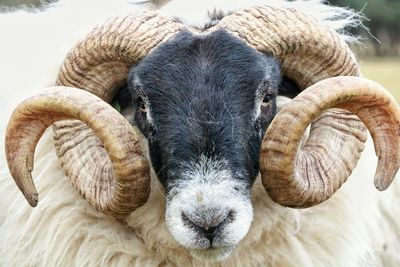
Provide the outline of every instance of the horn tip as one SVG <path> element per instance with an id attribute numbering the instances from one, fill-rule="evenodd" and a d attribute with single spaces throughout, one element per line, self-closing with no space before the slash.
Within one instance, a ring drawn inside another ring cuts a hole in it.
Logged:
<path id="1" fill-rule="evenodd" d="M 382 176 L 378 175 L 380 176 L 376 176 L 374 180 L 375 187 L 380 191 L 385 191 L 392 183 L 395 177 L 395 175 L 388 175 Z"/>
<path id="2" fill-rule="evenodd" d="M 378 164 L 374 180 L 375 187 L 380 191 L 385 191 L 392 183 L 395 178 L 400 166 L 400 162 L 395 160 L 390 155 L 388 156 L 380 156 L 378 160 Z"/>
<path id="3" fill-rule="evenodd" d="M 21 174 L 13 175 L 13 177 L 18 187 L 24 196 L 27 201 L 32 207 L 36 207 L 38 203 L 38 193 L 32 179 L 31 172 L 26 170 L 27 169 L 23 169 Z"/>
<path id="4" fill-rule="evenodd" d="M 30 206 L 35 207 L 37 206 L 38 202 L 38 193 L 36 192 L 32 192 L 30 193 L 24 194 L 24 195 L 26 199 L 30 205 Z"/>
<path id="5" fill-rule="evenodd" d="M 388 187 L 389 186 L 380 182 L 375 182 L 375 186 L 377 190 L 381 191 L 385 191 Z"/>

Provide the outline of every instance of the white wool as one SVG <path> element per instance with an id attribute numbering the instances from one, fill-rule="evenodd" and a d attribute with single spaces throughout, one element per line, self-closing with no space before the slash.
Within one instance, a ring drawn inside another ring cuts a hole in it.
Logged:
<path id="1" fill-rule="evenodd" d="M 0 142 L 0 266 L 183 266 L 208 266 L 204 263 L 195 259 L 172 238 L 165 224 L 165 198 L 163 190 L 153 173 L 151 194 L 148 202 L 129 216 L 125 221 L 120 221 L 96 211 L 79 195 L 66 178 L 55 154 L 50 129 L 42 138 L 36 150 L 33 177 L 39 193 L 39 205 L 34 209 L 28 205 L 9 174 L 4 155 L 4 142 Z M 376 160 L 370 139 L 358 165 L 350 179 L 331 199 L 313 208 L 298 210 L 281 207 L 269 198 L 258 178 L 253 188 L 254 219 L 249 232 L 233 253 L 221 266 L 400 266 L 400 224 L 398 218 L 400 211 L 400 176 L 386 192 L 377 192 L 372 183 Z M 22 11 L 0 15 L 0 108 L 0 140 L 4 139 L 4 131 L 12 109 L 22 100 L 44 87 L 53 85 L 59 66 L 69 49 L 96 24 L 111 16 L 126 14 L 138 9 L 152 9 L 164 1 L 136 4 L 126 0 L 103 1 L 87 0 L 65 0 L 37 13 Z M 269 3 L 278 6 L 291 6 L 315 17 L 322 24 L 327 25 L 341 32 L 346 26 L 359 24 L 359 16 L 345 9 L 330 7 L 319 0 L 303 1 L 212 1 L 218 7 L 230 10 L 255 2 Z M 165 7 L 163 12 L 177 15 L 185 21 L 199 25 L 207 12 L 205 8 L 211 1 L 194 1 L 176 0 Z"/>

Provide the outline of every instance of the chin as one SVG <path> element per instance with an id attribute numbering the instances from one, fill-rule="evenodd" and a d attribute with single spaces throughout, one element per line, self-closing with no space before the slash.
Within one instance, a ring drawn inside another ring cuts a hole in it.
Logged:
<path id="1" fill-rule="evenodd" d="M 190 254 L 195 258 L 202 261 L 213 262 L 221 262 L 227 259 L 231 254 L 234 251 L 235 247 L 233 246 L 227 246 L 223 247 L 216 248 L 202 249 L 189 249 Z"/>

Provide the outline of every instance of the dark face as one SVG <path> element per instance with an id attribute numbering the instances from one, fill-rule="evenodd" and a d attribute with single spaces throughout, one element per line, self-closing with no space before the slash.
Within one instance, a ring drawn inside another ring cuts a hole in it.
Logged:
<path id="1" fill-rule="evenodd" d="M 196 37 L 184 32 L 168 43 L 160 47 L 131 70 L 129 77 L 129 88 L 136 106 L 135 121 L 149 141 L 152 164 L 162 184 L 168 189 L 177 180 L 186 178 L 180 174 L 183 163 L 198 162 L 200 155 L 209 158 L 225 158 L 230 169 L 239 174 L 236 178 L 242 180 L 249 188 L 258 173 L 258 157 L 261 141 L 267 126 L 275 114 L 275 100 L 280 80 L 279 68 L 274 59 L 265 56 L 250 48 L 237 39 L 222 31 L 203 37 Z"/>
<path id="2" fill-rule="evenodd" d="M 186 31 L 156 49 L 136 66 L 131 69 L 128 79 L 129 97 L 119 99 L 133 109 L 134 121 L 148 139 L 152 165 L 161 183 L 165 186 L 167 194 L 166 222 L 173 237 L 181 244 L 190 249 L 193 255 L 204 258 L 219 259 L 226 257 L 247 232 L 252 220 L 252 209 L 250 199 L 250 189 L 259 171 L 259 150 L 266 129 L 276 112 L 275 100 L 280 82 L 279 64 L 273 58 L 263 55 L 222 30 L 203 36 L 194 36 Z"/>

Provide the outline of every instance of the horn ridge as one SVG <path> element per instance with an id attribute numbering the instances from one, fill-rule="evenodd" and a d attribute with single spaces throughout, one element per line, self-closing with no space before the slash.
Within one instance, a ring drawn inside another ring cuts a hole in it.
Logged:
<path id="1" fill-rule="evenodd" d="M 32 179 L 31 173 L 33 169 L 33 156 L 36 145 L 46 128 L 56 121 L 74 118 L 81 121 L 91 128 L 96 142 L 91 144 L 84 141 L 88 138 L 78 131 L 74 134 L 81 136 L 62 145 L 76 148 L 80 158 L 75 164 L 75 168 L 68 166 L 65 170 L 75 188 L 96 208 L 104 213 L 119 217 L 125 216 L 146 201 L 149 193 L 149 164 L 141 149 L 138 139 L 139 132 L 134 128 L 115 110 L 108 104 L 90 93 L 83 90 L 66 87 L 53 87 L 42 93 L 26 100 L 19 105 L 13 113 L 6 131 L 6 153 L 8 165 L 12 176 L 27 200 L 33 206 L 37 205 L 38 195 Z M 92 169 L 84 167 L 96 157 L 101 158 L 106 156 L 112 166 L 92 164 Z M 105 155 L 93 154 L 90 148 L 93 144 L 97 145 L 99 139 Z M 68 151 L 59 150 L 59 156 L 63 157 Z M 70 163 L 63 161 L 62 166 Z M 101 177 L 96 180 L 96 174 Z"/>
<path id="2" fill-rule="evenodd" d="M 275 118 L 268 129 L 261 148 L 260 169 L 264 186 L 273 200 L 285 206 L 300 208 L 308 207 L 321 203 L 330 197 L 346 180 L 350 175 L 357 162 L 367 136 L 364 130 L 364 126 L 359 124 L 355 116 L 362 120 L 370 132 L 374 141 L 376 153 L 379 159 L 375 179 L 376 188 L 383 191 L 391 184 L 400 166 L 400 109 L 396 101 L 383 87 L 376 83 L 364 78 L 348 76 L 330 78 L 317 83 L 299 94 L 289 105 L 285 106 Z M 301 137 L 309 124 L 314 121 L 311 133 L 304 147 L 300 147 Z M 347 120 L 347 124 L 331 121 L 338 116 L 343 120 Z M 283 129 L 292 135 L 282 135 Z M 329 128 L 328 132 L 323 128 Z"/>

